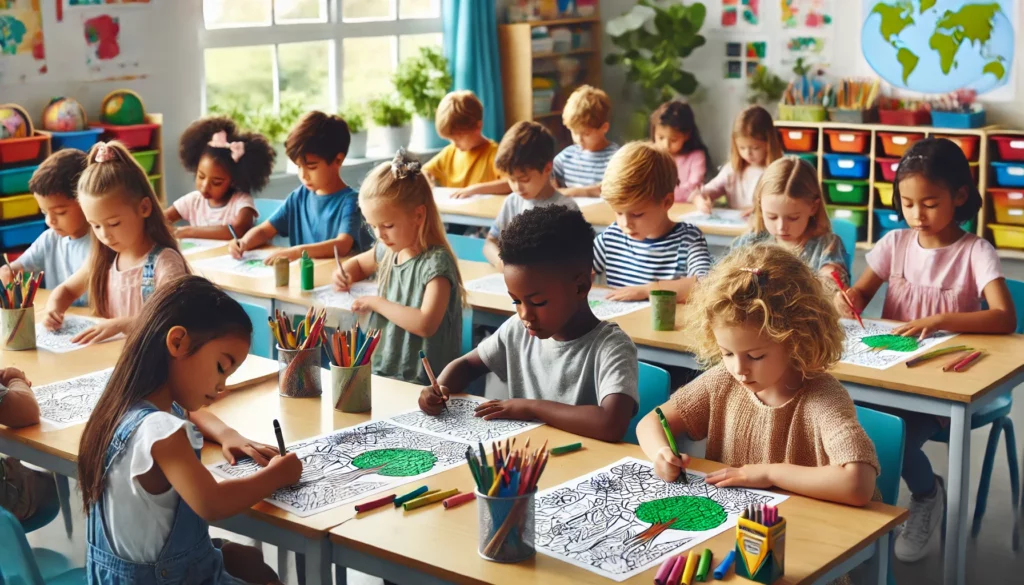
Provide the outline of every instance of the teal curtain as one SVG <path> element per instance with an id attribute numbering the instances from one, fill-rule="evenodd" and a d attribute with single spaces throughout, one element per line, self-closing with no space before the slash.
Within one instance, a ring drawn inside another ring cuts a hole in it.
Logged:
<path id="1" fill-rule="evenodd" d="M 483 130 L 485 136 L 499 142 L 504 133 L 504 120 L 495 2 L 491 0 L 444 0 L 443 9 L 444 50 L 451 64 L 455 90 L 471 90 L 481 101 L 485 112 Z"/>

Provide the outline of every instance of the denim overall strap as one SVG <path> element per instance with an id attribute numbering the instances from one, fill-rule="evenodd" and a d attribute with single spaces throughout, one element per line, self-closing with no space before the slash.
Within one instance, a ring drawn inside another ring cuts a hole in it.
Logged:
<path id="1" fill-rule="evenodd" d="M 164 248 L 159 246 L 155 246 L 148 255 L 142 270 L 141 291 L 143 304 L 152 295 L 156 288 L 155 275 L 155 266 L 157 258 Z"/>

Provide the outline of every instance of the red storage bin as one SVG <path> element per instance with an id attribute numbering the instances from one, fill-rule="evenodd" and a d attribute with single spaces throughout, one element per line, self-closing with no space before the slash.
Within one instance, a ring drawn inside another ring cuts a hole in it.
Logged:
<path id="1" fill-rule="evenodd" d="M 840 153 L 859 154 L 866 154 L 870 149 L 870 132 L 866 131 L 850 130 L 824 130 L 829 139 L 829 145 L 832 152 Z"/>
<path id="2" fill-rule="evenodd" d="M 1024 190 L 1018 189 L 994 189 L 989 189 L 989 194 L 993 201 L 995 214 L 997 223 L 1019 225 L 1024 225 Z"/>
<path id="3" fill-rule="evenodd" d="M 47 135 L 35 134 L 32 136 L 21 138 L 12 138 L 0 140 L 0 164 L 5 165 L 11 165 L 20 163 L 33 162 L 39 160 L 43 145 L 48 139 Z"/>
<path id="4" fill-rule="evenodd" d="M 894 157 L 902 157 L 911 146 L 924 138 L 924 134 L 910 133 L 879 132 L 878 134 L 882 142 L 883 150 L 887 156 Z"/>
<path id="5" fill-rule="evenodd" d="M 931 125 L 931 114 L 929 110 L 893 110 L 879 109 L 879 120 L 881 124 L 886 125 L 911 126 L 927 126 Z"/>
<path id="6" fill-rule="evenodd" d="M 980 136 L 966 135 L 937 135 L 934 137 L 947 139 L 956 143 L 964 153 L 966 158 L 970 161 L 976 161 L 978 156 L 978 147 L 980 140 Z"/>
<path id="7" fill-rule="evenodd" d="M 127 125 L 121 126 L 95 123 L 90 126 L 102 129 L 101 140 L 107 141 L 112 140 L 116 140 L 122 143 L 127 149 L 146 149 L 150 148 L 154 131 L 159 128 L 159 124 L 149 124 Z"/>
<path id="8" fill-rule="evenodd" d="M 1024 136 L 993 136 L 992 139 L 996 145 L 999 152 L 999 159 L 1005 161 L 1024 161 Z"/>
<path id="9" fill-rule="evenodd" d="M 816 150 L 817 130 L 810 128 L 794 128 L 780 127 L 778 130 L 785 151 L 792 152 L 812 152 Z"/>
<path id="10" fill-rule="evenodd" d="M 901 159 L 895 158 L 875 157 L 883 180 L 890 183 L 894 182 L 899 163 Z"/>

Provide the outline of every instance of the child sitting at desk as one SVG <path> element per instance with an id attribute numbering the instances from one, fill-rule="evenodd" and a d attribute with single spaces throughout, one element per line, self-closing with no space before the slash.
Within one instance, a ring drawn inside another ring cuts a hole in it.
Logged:
<path id="1" fill-rule="evenodd" d="M 586 84 L 575 90 L 567 100 L 562 113 L 563 124 L 570 130 L 574 143 L 564 149 L 554 158 L 553 175 L 561 191 L 568 197 L 598 197 L 609 160 L 619 147 L 616 143 L 609 141 L 607 135 L 610 125 L 612 109 L 609 96 L 602 90 Z"/>
<path id="2" fill-rule="evenodd" d="M 669 154 L 651 143 L 633 142 L 620 149 L 611 160 L 601 190 L 601 196 L 614 211 L 616 221 L 594 239 L 594 272 L 607 274 L 607 285 L 618 288 L 609 294 L 608 299 L 624 301 L 646 300 L 652 290 L 665 289 L 677 292 L 677 302 L 685 302 L 690 289 L 699 277 L 708 274 L 712 261 L 703 233 L 691 224 L 673 221 L 667 214 L 674 203 L 674 188 L 678 182 L 677 167 Z"/>
<path id="3" fill-rule="evenodd" d="M 518 315 L 508 320 L 474 350 L 451 363 L 437 378 L 439 387 L 427 387 L 420 393 L 419 406 L 426 414 L 439 415 L 449 394 L 463 392 L 473 380 L 491 371 L 507 383 L 510 394 L 507 399 L 490 401 L 477 407 L 477 415 L 489 419 L 538 420 L 569 432 L 609 442 L 621 441 L 638 404 L 638 368 L 636 348 L 630 338 L 614 323 L 597 320 L 588 303 L 591 280 L 593 230 L 579 211 L 557 205 L 527 210 L 513 219 L 501 236 L 500 247 L 505 283 Z"/>
<path id="4" fill-rule="evenodd" d="M 41 509 L 53 509 L 56 504 L 57 497 L 55 480 L 52 474 L 31 470 L 23 466 L 18 460 L 8 457 L 0 457 L 0 505 L 9 511 L 21 522 L 27 521 Z M 0 368 L 0 424 L 12 428 L 18 428 L 38 424 L 40 419 L 40 409 L 24 373 L 15 368 Z"/>
<path id="5" fill-rule="evenodd" d="M 438 134 L 451 142 L 429 161 L 423 168 L 424 173 L 434 186 L 459 189 L 451 197 L 456 198 L 467 197 L 478 194 L 495 192 L 503 194 L 509 191 L 500 189 L 504 184 L 494 164 L 498 148 L 497 143 L 482 135 L 484 106 L 471 91 L 462 90 L 448 93 L 438 105 L 435 123 Z M 495 184 L 499 190 L 494 190 Z"/>
<path id="6" fill-rule="evenodd" d="M 695 288 L 689 300 L 688 333 L 699 361 L 711 367 L 694 381 L 675 392 L 662 409 L 673 435 L 686 435 L 693 440 L 707 439 L 706 458 L 731 466 L 707 475 L 708 483 L 722 487 L 779 488 L 810 497 L 862 507 L 872 499 L 879 467 L 873 444 L 859 424 L 853 402 L 841 384 L 828 371 L 842 356 L 844 333 L 836 312 L 817 277 L 799 258 L 774 245 L 758 245 L 734 250 Z M 672 452 L 657 413 L 651 412 L 638 424 L 637 433 L 641 448 L 654 463 L 658 477 L 673 482 L 685 469 L 690 457 Z"/>

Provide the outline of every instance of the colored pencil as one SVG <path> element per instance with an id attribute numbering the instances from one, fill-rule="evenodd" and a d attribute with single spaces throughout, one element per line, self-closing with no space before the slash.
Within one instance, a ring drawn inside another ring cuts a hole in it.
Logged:
<path id="1" fill-rule="evenodd" d="M 444 491 L 436 490 L 432 492 L 428 492 L 420 497 L 403 503 L 403 510 L 409 511 L 431 504 L 443 501 L 459 493 L 459 489 L 452 489 Z"/>
<path id="2" fill-rule="evenodd" d="M 953 371 L 959 373 L 967 370 L 974 363 L 982 358 L 984 354 L 981 350 L 973 352 L 953 367 Z"/>
<path id="3" fill-rule="evenodd" d="M 419 355 L 423 368 L 431 384 L 431 386 L 440 397 L 441 395 L 442 405 L 446 412 L 448 409 L 446 401 L 432 369 L 426 356 L 424 351 L 420 349 Z"/>
<path id="4" fill-rule="evenodd" d="M 369 511 L 386 505 L 390 503 L 393 503 L 396 498 L 396 494 L 390 494 L 388 496 L 364 503 L 355 505 L 355 511 L 358 513 Z"/>
<path id="5" fill-rule="evenodd" d="M 838 288 L 854 315 L 856 319 L 862 328 L 866 329 L 860 314 L 856 309 L 848 295 L 848 289 L 842 281 L 837 271 L 833 269 L 830 273 Z"/>
<path id="6" fill-rule="evenodd" d="M 922 363 L 945 355 L 967 351 L 973 351 L 973 348 L 970 348 L 965 345 L 956 346 L 934 350 L 921 355 L 906 362 L 906 367 L 913 367 Z"/>
<path id="7" fill-rule="evenodd" d="M 427 493 L 429 488 L 426 486 L 422 486 L 408 493 L 398 497 L 392 502 L 396 508 L 401 506 L 405 502 L 414 499 L 423 495 Z"/>

